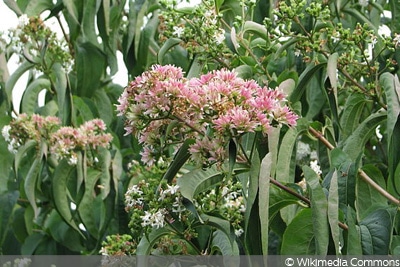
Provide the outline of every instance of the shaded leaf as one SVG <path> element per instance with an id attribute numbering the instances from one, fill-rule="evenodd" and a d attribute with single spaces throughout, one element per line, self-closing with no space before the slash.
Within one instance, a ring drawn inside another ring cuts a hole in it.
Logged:
<path id="1" fill-rule="evenodd" d="M 388 255 L 390 246 L 390 242 L 392 234 L 392 229 L 394 217 L 396 213 L 396 208 L 390 208 L 388 209 L 378 209 L 369 214 L 365 219 L 360 222 L 361 243 L 364 255 Z"/>
<path id="2" fill-rule="evenodd" d="M 311 210 L 307 208 L 300 211 L 297 215 L 288 226 L 283 236 L 281 248 L 281 255 L 312 255 L 316 254 L 316 244 L 314 231 L 313 226 L 313 214 Z"/>

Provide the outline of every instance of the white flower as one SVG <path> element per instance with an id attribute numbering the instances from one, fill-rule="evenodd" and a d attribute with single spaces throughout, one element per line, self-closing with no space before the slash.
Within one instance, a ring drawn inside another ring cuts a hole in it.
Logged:
<path id="1" fill-rule="evenodd" d="M 323 174 L 322 173 L 322 172 L 317 160 L 312 160 L 310 163 L 310 168 L 319 175 Z"/>
<path id="2" fill-rule="evenodd" d="M 331 37 L 332 41 L 335 43 L 340 41 L 340 38 L 341 36 L 339 32 L 335 32 Z"/>
<path id="3" fill-rule="evenodd" d="M 225 39 L 225 31 L 222 29 L 220 29 L 220 31 L 215 33 L 214 36 L 213 36 L 217 44 L 219 44 L 223 43 L 223 42 Z"/>
<path id="4" fill-rule="evenodd" d="M 364 7 L 368 6 L 369 2 L 369 0 L 360 0 L 358 1 L 360 5 Z"/>
<path id="5" fill-rule="evenodd" d="M 294 53 L 295 56 L 298 57 L 301 55 L 301 51 L 300 50 L 296 50 Z"/>
<path id="6" fill-rule="evenodd" d="M 184 32 L 184 28 L 183 27 L 175 26 L 174 25 L 173 30 L 174 30 L 173 35 L 177 36 L 179 39 Z"/>
<path id="7" fill-rule="evenodd" d="M 10 137 L 10 133 L 11 127 L 10 125 L 5 125 L 2 129 L 2 136 L 4 137 L 5 141 L 9 142 L 11 141 Z"/>
<path id="8" fill-rule="evenodd" d="M 22 27 L 21 28 L 29 24 L 29 17 L 25 14 L 21 15 L 18 19 L 18 27 Z"/>
<path id="9" fill-rule="evenodd" d="M 68 164 L 71 165 L 76 165 L 78 160 L 77 156 L 73 154 L 72 154 L 70 158 L 68 160 Z"/>
<path id="10" fill-rule="evenodd" d="M 150 212 L 149 211 L 145 211 L 145 215 L 143 216 L 141 216 L 142 221 L 141 225 L 144 227 L 147 226 L 151 226 L 157 228 L 157 229 L 163 227 L 164 225 L 164 214 L 166 213 L 165 209 L 162 209 L 153 214 Z"/>
<path id="11" fill-rule="evenodd" d="M 235 229 L 235 234 L 238 238 L 239 237 L 244 233 L 244 230 L 242 229 Z"/>
<path id="12" fill-rule="evenodd" d="M 168 188 L 163 192 L 167 194 L 168 193 L 170 193 L 172 195 L 177 193 L 179 189 L 179 186 L 177 185 L 172 185 L 174 186 L 167 185 Z"/>
<path id="13" fill-rule="evenodd" d="M 395 34 L 395 36 L 393 40 L 394 42 L 395 47 L 398 47 L 400 44 L 400 34 Z"/>
<path id="14" fill-rule="evenodd" d="M 299 161 L 300 160 L 310 155 L 311 151 L 310 145 L 306 143 L 299 141 L 297 145 L 297 150 L 296 157 Z"/>

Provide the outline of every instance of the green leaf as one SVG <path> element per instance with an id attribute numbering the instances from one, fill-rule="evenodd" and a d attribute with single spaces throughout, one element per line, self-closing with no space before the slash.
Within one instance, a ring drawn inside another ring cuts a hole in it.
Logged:
<path id="1" fill-rule="evenodd" d="M 34 218 L 37 218 L 39 214 L 39 210 L 36 203 L 36 198 L 35 194 L 36 190 L 36 185 L 40 177 L 40 173 L 42 166 L 42 160 L 40 157 L 36 157 L 32 164 L 26 177 L 25 176 L 24 186 L 24 190 L 27 198 L 34 211 Z"/>
<path id="2" fill-rule="evenodd" d="M 261 165 L 259 179 L 259 212 L 261 229 L 261 235 L 262 251 L 263 255 L 268 255 L 268 249 L 269 227 L 269 209 L 265 207 L 269 207 L 269 199 L 271 171 L 271 163 L 272 165 L 271 157 L 272 157 L 270 153 L 268 153 L 261 162 Z"/>
<path id="3" fill-rule="evenodd" d="M 330 183 L 328 199 L 328 205 L 327 210 L 328 220 L 333 241 L 334 241 L 335 251 L 338 256 L 340 253 L 340 230 L 338 226 L 339 220 L 339 200 L 338 187 L 337 174 L 334 172 Z"/>
<path id="4" fill-rule="evenodd" d="M 244 215 L 245 219 L 245 225 L 244 229 L 245 239 L 245 247 L 248 254 L 262 254 L 261 247 L 260 232 L 259 211 L 257 198 L 258 194 L 259 182 L 259 177 L 261 164 L 258 151 L 254 150 L 249 173 L 245 175 L 247 179 L 242 179 L 243 188 L 245 193 L 247 193 L 246 206 L 246 210 Z"/>
<path id="5" fill-rule="evenodd" d="M 75 1 L 67 0 L 63 0 L 63 1 L 64 8 L 65 6 L 67 10 L 69 15 L 71 16 L 75 23 L 79 25 L 80 24 L 79 19 L 79 17 L 78 8 Z"/>
<path id="6" fill-rule="evenodd" d="M 68 106 L 69 100 L 66 98 L 67 94 L 67 76 L 61 64 L 59 63 L 55 63 L 52 67 L 52 71 L 50 75 L 50 79 L 52 80 L 57 97 L 57 101 L 59 112 L 58 116 L 62 122 L 63 125 L 65 125 L 67 121 L 69 111 Z"/>
<path id="7" fill-rule="evenodd" d="M 313 226 L 313 212 L 308 208 L 300 211 L 297 215 L 291 222 L 284 233 L 282 241 L 281 250 L 281 255 L 312 255 L 317 254 L 315 236 Z"/>
<path id="8" fill-rule="evenodd" d="M 278 212 L 283 208 L 293 204 L 299 205 L 300 203 L 299 199 L 285 191 L 279 188 L 272 186 L 270 186 L 269 198 L 269 220 L 272 221 Z"/>
<path id="9" fill-rule="evenodd" d="M 201 74 L 204 63 L 203 63 L 199 60 L 199 56 L 197 55 L 196 55 L 193 60 L 191 64 L 190 68 L 187 74 L 187 78 L 190 78 L 197 77 Z"/>
<path id="10" fill-rule="evenodd" d="M 68 198 L 68 194 L 67 185 L 69 179 L 74 179 L 76 167 L 68 164 L 67 160 L 63 159 L 56 168 L 54 172 L 53 178 L 52 189 L 53 197 L 55 206 L 58 212 L 67 224 L 80 233 L 81 233 L 76 223 L 73 218 L 70 207 L 71 202 Z"/>
<path id="11" fill-rule="evenodd" d="M 237 242 L 235 241 L 232 243 L 228 236 L 223 232 L 221 230 L 217 230 L 213 233 L 212 244 L 211 242 L 211 247 L 213 250 L 216 249 L 220 251 L 222 255 L 239 255 L 239 250 Z M 238 266 L 241 264 L 233 258 L 228 259 L 228 256 L 226 262 L 224 257 L 224 264 L 227 266 Z"/>
<path id="12" fill-rule="evenodd" d="M 99 150 L 99 159 L 101 167 L 100 183 L 101 189 L 101 196 L 103 200 L 107 197 L 110 192 L 112 184 L 111 183 L 110 169 L 111 165 L 111 156 L 110 151 L 104 148 L 100 149 Z"/>
<path id="13" fill-rule="evenodd" d="M 98 223 L 96 221 L 96 217 L 99 217 L 99 210 L 97 210 L 99 207 L 95 200 L 96 200 L 95 186 L 100 177 L 103 172 L 90 168 L 87 171 L 85 182 L 84 180 L 85 186 L 85 191 L 83 196 L 81 200 L 78 205 L 78 211 L 83 224 L 90 235 L 97 239 L 99 238 L 99 231 L 100 231 Z"/>
<path id="14" fill-rule="evenodd" d="M 346 255 L 362 255 L 363 253 L 362 247 L 361 244 L 361 238 L 360 229 L 358 225 L 356 224 L 355 213 L 353 209 L 349 206 L 348 205 L 346 219 L 347 217 L 347 223 L 348 229 L 346 233 L 345 231 L 346 236 L 345 239 L 344 250 Z"/>
<path id="15" fill-rule="evenodd" d="M 246 21 L 243 27 L 243 34 L 248 31 L 254 33 L 258 35 L 265 40 L 267 40 L 267 42 L 269 38 L 268 36 L 268 32 L 265 26 L 260 24 L 253 21 Z"/>
<path id="16" fill-rule="evenodd" d="M 67 224 L 63 220 L 57 212 L 56 210 L 52 210 L 48 216 L 45 222 L 45 227 L 49 232 L 54 240 L 66 247 L 72 251 L 76 251 L 78 252 L 82 251 L 86 248 L 82 246 L 81 241 L 81 236 Z"/>
<path id="17" fill-rule="evenodd" d="M 30 0 L 24 11 L 24 13 L 28 15 L 29 16 L 37 16 L 43 12 L 43 11 L 52 9 L 53 5 L 53 1 L 51 0 Z"/>
<path id="18" fill-rule="evenodd" d="M 193 200 L 198 193 L 205 191 L 213 187 L 222 181 L 222 178 L 225 176 L 213 166 L 205 170 L 201 169 L 195 169 L 185 174 L 178 178 L 177 183 L 180 188 L 182 196 L 193 202 Z"/>
<path id="19" fill-rule="evenodd" d="M 6 82 L 5 87 L 6 94 L 9 102 L 11 102 L 12 96 L 12 92 L 17 82 L 25 72 L 34 67 L 34 64 L 31 63 L 27 61 L 25 61 L 14 71 Z"/>
<path id="20" fill-rule="evenodd" d="M 228 154 L 229 152 L 229 171 L 228 175 L 230 178 L 233 173 L 234 167 L 236 163 L 237 151 L 237 147 L 235 142 L 232 138 L 229 143 L 229 149 Z"/>
<path id="21" fill-rule="evenodd" d="M 182 42 L 182 40 L 177 38 L 169 38 L 162 46 L 158 52 L 157 59 L 158 63 L 162 65 L 164 61 L 165 55 L 166 57 L 167 52 L 175 46 Z"/>
<path id="22" fill-rule="evenodd" d="M 364 179 L 359 178 L 356 182 L 356 209 L 359 220 L 362 220 L 373 210 L 387 206 L 387 199 L 376 191 L 376 190 L 363 180 Z M 370 177 L 380 186 L 383 188 L 386 188 L 385 180 L 380 170 L 374 165 L 370 164 L 371 165 L 366 165 L 362 167 L 363 171 Z"/>
<path id="23" fill-rule="evenodd" d="M 390 73 L 384 73 L 380 76 L 379 81 L 385 92 L 387 104 L 387 124 L 388 140 L 391 140 L 392 134 L 396 123 L 400 114 L 400 85 L 397 76 L 394 76 Z M 390 143 L 389 146 L 390 148 Z"/>
<path id="24" fill-rule="evenodd" d="M 364 255 L 388 255 L 389 251 L 392 234 L 393 221 L 396 213 L 396 208 L 390 208 L 386 209 L 378 209 L 369 214 L 365 219 L 360 222 L 360 228 L 362 249 Z"/>
<path id="25" fill-rule="evenodd" d="M 337 76 L 337 71 L 338 58 L 339 56 L 337 52 L 330 55 L 329 55 L 327 63 L 327 74 L 334 93 L 335 99 L 336 100 L 335 102 L 337 103 L 337 85 L 338 81 Z"/>
<path id="26" fill-rule="evenodd" d="M 77 83 L 76 88 L 78 88 L 77 94 L 80 96 L 91 97 L 94 93 L 100 86 L 102 76 L 105 72 L 106 68 L 106 55 L 98 47 L 93 44 L 89 42 L 84 42 L 86 43 L 77 44 L 76 49 L 76 63 Z"/>
<path id="27" fill-rule="evenodd" d="M 154 229 L 153 229 L 149 235 L 142 237 L 137 247 L 136 252 L 137 255 L 150 255 L 152 249 L 156 242 L 162 237 L 166 235 L 171 234 L 171 230 L 170 230 L 165 227 L 164 228 Z"/>
<path id="28" fill-rule="evenodd" d="M 106 93 L 104 89 L 98 89 L 100 90 L 96 90 L 93 96 L 93 101 L 96 107 L 101 119 L 105 122 L 106 125 L 110 125 L 112 122 L 114 109 L 113 111 L 113 106 L 108 95 Z"/>
<path id="29" fill-rule="evenodd" d="M 204 213 L 200 215 L 204 225 L 209 225 L 216 228 L 223 232 L 223 234 L 227 236 L 230 244 L 233 245 L 233 243 L 235 239 L 235 235 L 232 229 L 231 225 L 229 221 L 221 218 L 220 217 L 212 216 Z"/>
<path id="30" fill-rule="evenodd" d="M 18 173 L 20 165 L 21 160 L 25 157 L 26 153 L 35 148 L 36 148 L 37 142 L 33 140 L 28 140 L 24 145 L 20 147 L 15 155 L 14 162 L 14 166 L 15 176 L 18 177 Z"/>
<path id="31" fill-rule="evenodd" d="M 326 63 L 322 63 L 316 65 L 310 64 L 302 73 L 299 78 L 299 82 L 298 82 L 297 86 L 293 92 L 289 97 L 289 102 L 290 100 L 293 104 L 294 103 L 300 100 L 305 91 L 307 87 L 308 82 L 310 81 L 312 76 L 318 71 L 322 68 L 325 67 Z"/>
<path id="32" fill-rule="evenodd" d="M 19 7 L 16 1 L 14 0 L 4 0 L 4 3 L 19 16 L 22 16 L 20 15 L 24 14 Z"/>
<path id="33" fill-rule="evenodd" d="M 355 197 L 355 187 L 356 183 L 357 171 L 355 164 L 345 153 L 338 148 L 334 148 L 330 153 L 332 165 L 336 170 L 332 170 L 325 178 L 324 183 L 328 182 L 328 177 L 332 178 L 333 175 L 337 175 L 338 186 L 339 202 L 339 207 L 345 209 L 349 205 L 354 207 Z"/>
<path id="34" fill-rule="evenodd" d="M 49 90 L 51 85 L 49 79 L 40 78 L 36 79 L 30 83 L 24 92 L 23 97 L 22 95 L 21 112 L 24 113 L 29 114 L 33 114 L 36 110 L 38 107 L 38 96 L 40 92 L 44 89 L 45 89 Z"/>
<path id="35" fill-rule="evenodd" d="M 35 251 L 44 238 L 44 234 L 42 233 L 35 233 L 33 234 L 28 236 L 23 245 L 21 249 L 21 254 L 24 255 L 32 255 L 36 252 Z"/>
<path id="36" fill-rule="evenodd" d="M 350 136 L 344 142 L 342 147 L 344 152 L 354 161 L 363 153 L 365 145 L 368 140 L 375 131 L 376 127 L 380 124 L 386 120 L 387 115 L 385 111 L 374 113 L 364 120 Z"/>
<path id="37" fill-rule="evenodd" d="M 364 95 L 359 93 L 352 93 L 347 99 L 340 118 L 340 123 L 341 129 L 340 136 L 340 140 L 346 140 L 356 129 L 360 123 L 360 118 L 364 109 L 365 105 L 367 102 Z"/>
<path id="38" fill-rule="evenodd" d="M 169 183 L 174 179 L 176 175 L 189 158 L 190 156 L 189 150 L 190 145 L 194 143 L 194 139 L 187 139 L 181 146 L 178 151 L 175 155 L 165 174 L 163 175 L 163 179 L 166 179 Z"/>
<path id="39" fill-rule="evenodd" d="M 17 191 L 8 191 L 10 192 L 5 192 L 1 194 L 0 195 L 0 207 L 1 205 L 0 214 L 0 247 L 2 247 L 13 218 L 13 212 L 19 196 L 19 192 Z"/>
<path id="40" fill-rule="evenodd" d="M 294 128 L 289 128 L 283 138 L 279 148 L 279 152 L 277 160 L 276 170 L 280 170 L 276 172 L 276 180 L 285 183 L 294 182 L 295 166 L 295 154 L 294 150 L 297 142 L 298 136 L 303 132 L 307 130 L 308 121 L 301 119 L 297 121 L 298 125 Z"/>
<path id="41" fill-rule="evenodd" d="M 378 31 L 377 27 L 373 24 L 371 22 L 368 18 L 357 9 L 353 8 L 347 8 L 347 7 L 340 10 L 345 13 L 346 13 L 351 16 L 351 17 L 356 19 L 362 24 L 368 24 L 369 27 L 375 31 L 376 34 Z"/>
<path id="42" fill-rule="evenodd" d="M 309 167 L 305 165 L 303 169 L 304 176 L 310 191 L 311 208 L 313 217 L 313 230 L 315 234 L 315 247 L 317 255 L 326 255 L 328 250 L 330 232 L 329 234 L 329 227 L 327 215 L 328 207 L 328 202 L 326 198 L 325 194 L 319 182 L 319 176 Z"/>
<path id="43" fill-rule="evenodd" d="M 94 46 L 92 47 L 96 47 L 98 44 L 95 22 L 97 18 L 96 19 L 96 14 L 99 8 L 99 6 L 100 2 L 96 0 L 84 0 L 82 22 L 81 20 L 82 25 L 81 29 L 84 42 L 88 42 Z"/>

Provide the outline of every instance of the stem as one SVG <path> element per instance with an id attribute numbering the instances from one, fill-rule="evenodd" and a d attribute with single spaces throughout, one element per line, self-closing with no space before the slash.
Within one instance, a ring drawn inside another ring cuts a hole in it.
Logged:
<path id="1" fill-rule="evenodd" d="M 309 199 L 294 191 L 290 188 L 282 184 L 276 180 L 274 179 L 270 179 L 270 182 L 288 193 L 298 198 L 304 202 L 309 206 L 311 206 L 311 202 Z M 339 227 L 343 229 L 344 230 L 348 230 L 348 226 L 345 224 L 341 222 L 338 222 Z"/>
<path id="2" fill-rule="evenodd" d="M 380 186 L 363 171 L 364 170 L 358 169 L 358 173 L 361 178 L 368 184 L 376 190 L 382 195 L 389 200 L 389 201 L 398 206 L 400 205 L 400 200 L 396 198 Z M 309 131 L 324 144 L 327 148 L 331 150 L 335 148 L 320 132 L 316 130 L 311 127 L 309 127 Z"/>

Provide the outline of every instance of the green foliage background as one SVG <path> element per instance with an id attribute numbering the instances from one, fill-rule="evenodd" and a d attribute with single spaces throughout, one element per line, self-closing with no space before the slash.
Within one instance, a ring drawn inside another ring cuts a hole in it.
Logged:
<path id="1" fill-rule="evenodd" d="M 160 31 L 163 25 L 158 14 L 166 8 L 156 1 L 94 0 L 36 0 L 3 0 L 18 15 L 37 16 L 50 9 L 49 18 L 63 15 L 68 25 L 68 47 L 74 63 L 72 70 L 66 70 L 60 62 L 50 60 L 48 47 L 44 45 L 36 59 L 25 58 L 14 73 L 8 74 L 6 63 L 13 53 L 5 51 L 1 54 L 0 107 L 0 127 L 9 124 L 15 114 L 22 113 L 59 117 L 64 125 L 78 126 L 94 117 L 103 119 L 114 138 L 111 148 L 99 151 L 100 168 L 91 166 L 84 155 L 75 167 L 62 160 L 57 166 L 48 161 L 43 149 L 37 154 L 34 144 L 28 143 L 15 154 L 9 153 L 4 139 L 0 138 L 0 254 L 97 254 L 107 235 L 131 233 L 128 227 L 129 218 L 124 209 L 123 197 L 130 182 L 128 163 L 139 158 L 140 146 L 132 136 L 125 136 L 123 119 L 116 116 L 115 105 L 123 89 L 110 78 L 118 71 L 116 51 L 121 51 L 130 80 L 156 63 L 178 65 L 191 77 L 222 67 L 236 70 L 241 77 L 254 79 L 273 88 L 278 86 L 287 93 L 292 107 L 302 117 L 295 128 L 277 128 L 264 140 L 258 136 L 248 135 L 251 164 L 244 166 L 234 165 L 230 170 L 244 185 L 248 183 L 243 237 L 237 239 L 222 218 L 204 214 L 204 218 L 215 232 L 211 246 L 217 254 L 346 254 L 400 254 L 399 218 L 398 211 L 400 188 L 400 121 L 399 51 L 396 36 L 400 31 L 400 4 L 396 1 L 367 1 L 366 6 L 355 0 L 333 1 L 286 1 L 260 0 L 244 8 L 235 0 L 206 1 L 222 17 L 226 38 L 222 48 L 215 49 L 205 40 L 193 49 L 184 38 L 177 38 Z M 195 169 L 185 174 L 185 178 L 178 181 L 184 197 L 190 201 L 210 186 L 221 182 L 225 174 L 214 168 L 204 170 Z M 316 150 L 322 173 L 318 174 L 309 167 L 309 162 L 295 159 L 299 140 Z M 169 232 L 165 229 L 158 229 L 142 239 L 136 253 L 150 253 L 154 244 Z M 11 96 L 17 82 L 25 72 L 30 74 L 19 110 L 14 110 Z M 160 179 L 171 181 L 187 161 L 184 147 Z M 195 20 L 196 15 L 190 7 L 174 11 L 176 15 Z M 38 106 L 38 93 L 46 88 L 45 106 Z M 391 31 L 385 38 L 379 37 L 378 30 L 383 24 Z M 302 190 L 299 184 L 304 176 L 307 190 Z M 378 126 L 382 137 L 375 135 Z M 80 224 L 85 225 L 86 231 L 79 229 Z M 201 32 L 201 26 L 193 29 Z M 77 205 L 71 209 L 71 201 Z"/>

